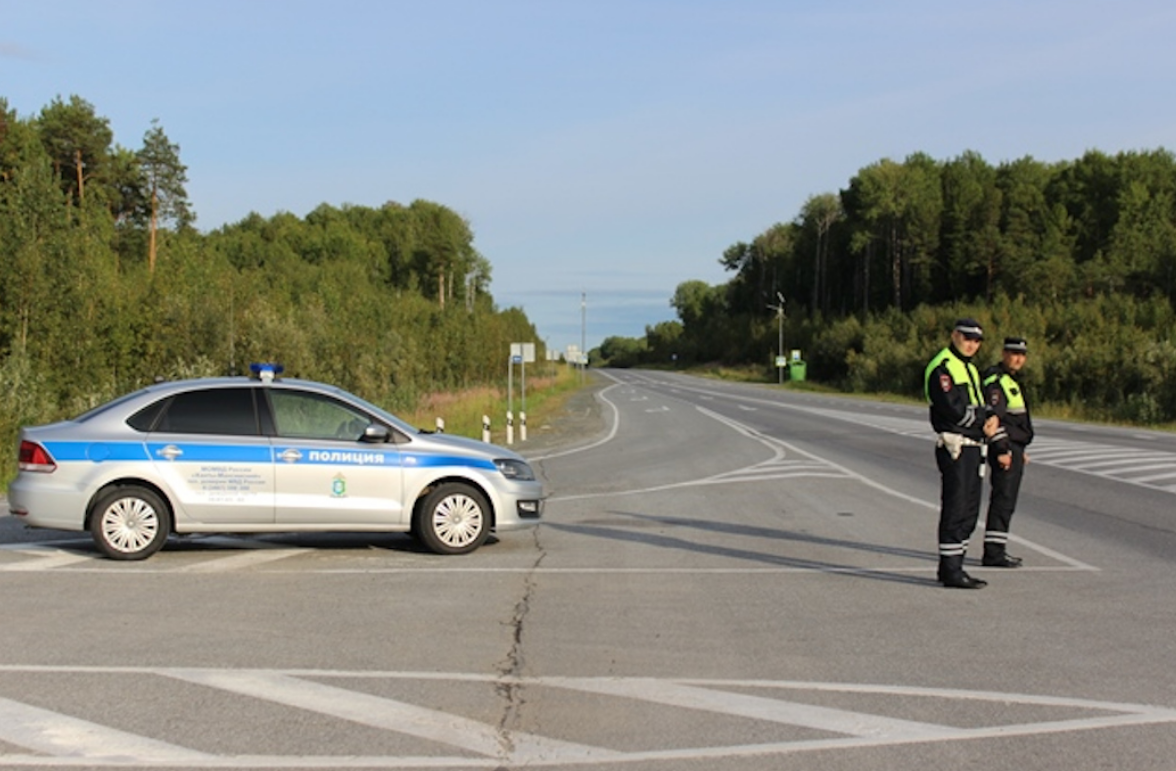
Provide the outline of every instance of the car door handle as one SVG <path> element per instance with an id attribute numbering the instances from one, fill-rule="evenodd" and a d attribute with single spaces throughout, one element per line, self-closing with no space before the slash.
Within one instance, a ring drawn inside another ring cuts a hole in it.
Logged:
<path id="1" fill-rule="evenodd" d="M 295 463 L 303 457 L 301 452 L 293 448 L 289 448 L 278 454 L 278 457 L 282 460 L 288 463 Z"/>
<path id="2" fill-rule="evenodd" d="M 168 445 L 156 451 L 158 455 L 170 461 L 175 459 L 183 455 L 183 451 L 174 445 Z"/>

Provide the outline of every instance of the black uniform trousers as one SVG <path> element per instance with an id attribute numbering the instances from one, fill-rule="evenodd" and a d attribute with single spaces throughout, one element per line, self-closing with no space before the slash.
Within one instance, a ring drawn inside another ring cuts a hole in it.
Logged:
<path id="1" fill-rule="evenodd" d="M 1000 547 L 995 550 L 1002 553 L 1007 543 L 1011 519 L 1015 509 L 1023 476 L 1025 447 L 1015 442 L 1010 442 L 1012 458 L 1011 466 L 1006 470 L 1000 467 L 995 456 L 990 457 L 991 471 L 991 487 L 985 527 L 985 541 L 986 551 L 991 546 Z"/>
<path id="2" fill-rule="evenodd" d="M 981 450 L 980 446 L 964 446 L 958 458 L 953 460 L 949 451 L 944 446 L 937 446 L 936 451 L 936 461 L 942 477 L 941 506 L 938 531 L 941 578 L 944 571 L 954 573 L 962 569 L 965 550 L 977 523 L 982 495 Z"/>

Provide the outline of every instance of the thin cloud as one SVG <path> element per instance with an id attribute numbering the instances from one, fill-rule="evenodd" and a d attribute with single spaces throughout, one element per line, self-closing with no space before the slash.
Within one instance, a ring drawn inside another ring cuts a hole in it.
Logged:
<path id="1" fill-rule="evenodd" d="M 17 44 L 6 42 L 0 42 L 0 58 L 15 59 L 34 61 L 40 58 L 36 53 Z"/>

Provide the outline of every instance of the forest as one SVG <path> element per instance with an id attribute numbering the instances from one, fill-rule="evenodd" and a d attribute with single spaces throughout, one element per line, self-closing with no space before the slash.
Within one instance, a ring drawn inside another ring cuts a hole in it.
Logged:
<path id="1" fill-rule="evenodd" d="M 244 373 L 253 361 L 280 361 L 289 375 L 336 383 L 392 410 L 410 409 L 426 393 L 501 383 L 511 343 L 539 339 L 521 308 L 497 309 L 490 291 L 491 265 L 475 248 L 470 224 L 445 205 L 423 200 L 372 207 L 321 205 L 305 216 L 251 214 L 205 234 L 195 228 L 196 215 L 186 194 L 187 172 L 178 147 L 155 120 L 135 150 L 116 144 L 108 121 L 82 98 L 55 99 L 34 116 L 21 118 L 0 97 L 0 391 L 8 396 L 0 417 L 0 445 L 14 449 L 18 426 L 64 418 L 160 378 Z M 0 462 L 0 479 L 14 469 L 10 450 Z"/>
<path id="2" fill-rule="evenodd" d="M 1020 335 L 1031 341 L 1024 379 L 1030 397 L 1066 416 L 1153 425 L 1176 421 L 1176 159 L 1167 150 L 1110 154 L 1090 149 L 1078 160 L 1047 163 L 1028 157 L 993 165 L 971 150 L 944 162 L 917 152 L 900 163 L 886 158 L 860 170 L 839 192 L 811 195 L 795 217 L 725 249 L 719 262 L 733 277 L 718 286 L 695 280 L 680 283 L 669 302 L 678 318 L 647 327 L 643 338 L 609 338 L 602 343 L 596 360 L 618 366 L 716 363 L 760 366 L 774 382 L 776 352 L 800 350 L 808 377 L 847 391 L 921 395 L 925 363 L 946 341 L 954 318 L 967 315 L 979 319 L 988 333 L 980 364 L 997 361 L 1003 336 Z"/>

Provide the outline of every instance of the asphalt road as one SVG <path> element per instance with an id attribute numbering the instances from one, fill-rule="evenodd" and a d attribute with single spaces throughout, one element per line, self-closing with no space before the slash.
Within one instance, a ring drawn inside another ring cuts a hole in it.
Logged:
<path id="1" fill-rule="evenodd" d="M 1176 676 L 1174 672 L 1176 439 L 1168 434 L 1040 423 L 1009 550 L 1026 560 L 1021 570 L 968 569 L 991 582 L 984 591 L 945 590 L 934 581 L 938 484 L 925 410 L 645 372 L 604 372 L 595 396 L 521 448 L 543 474 L 551 494 L 543 524 L 533 532 L 510 533 L 463 559 L 429 555 L 402 535 L 181 539 L 142 564 L 102 560 L 84 537 L 22 531 L 12 517 L 0 517 L 0 767 L 231 768 L 912 769 L 1170 769 L 1176 766 Z"/>

